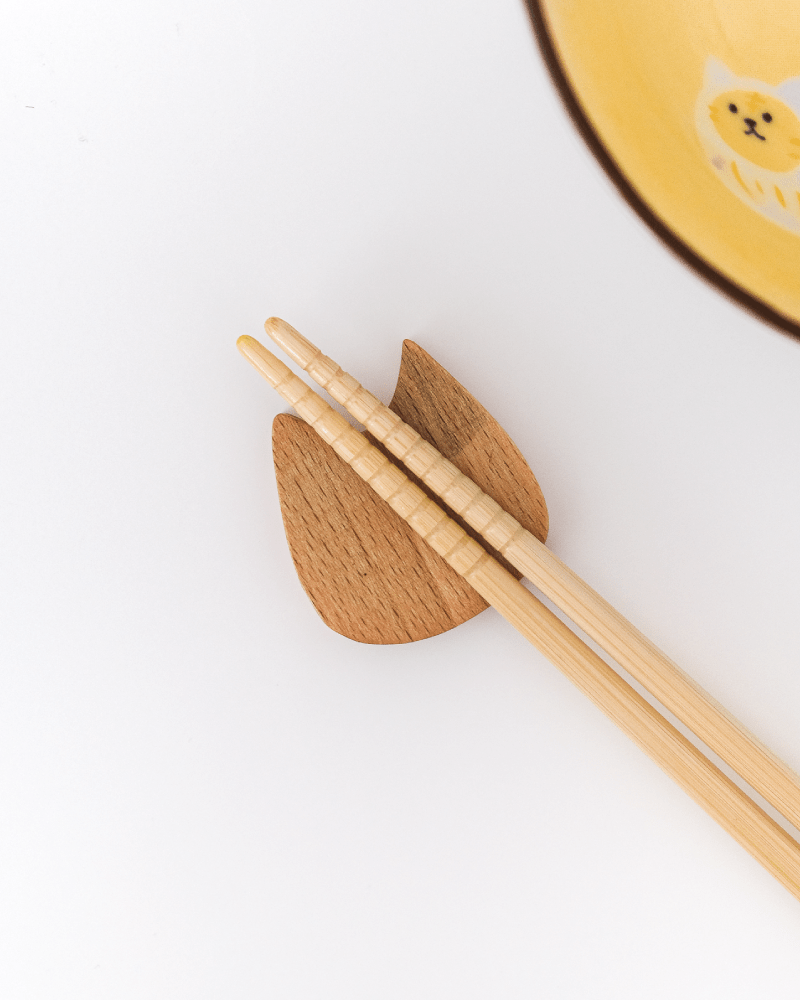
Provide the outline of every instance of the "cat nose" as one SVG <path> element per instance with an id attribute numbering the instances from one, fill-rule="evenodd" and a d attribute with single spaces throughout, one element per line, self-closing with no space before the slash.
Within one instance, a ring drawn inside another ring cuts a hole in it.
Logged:
<path id="1" fill-rule="evenodd" d="M 755 119 L 749 118 L 745 118 L 744 120 L 745 124 L 749 125 L 749 126 L 754 128 L 756 124 L 756 123 Z"/>

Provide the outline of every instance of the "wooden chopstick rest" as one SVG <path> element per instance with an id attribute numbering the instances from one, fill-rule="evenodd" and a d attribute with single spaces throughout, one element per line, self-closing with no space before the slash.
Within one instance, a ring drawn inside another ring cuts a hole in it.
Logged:
<path id="1" fill-rule="evenodd" d="M 486 602 L 400 518 L 299 418 L 283 412 L 274 418 L 272 428 L 272 454 L 284 529 L 298 578 L 318 614 L 332 630 L 362 643 L 388 644 L 418 641 L 458 626 L 487 607 Z M 540 539 L 546 539 L 548 519 L 544 496 L 529 466 L 503 427 L 453 376 L 419 346 L 408 340 L 403 342 L 397 382 L 389 406 L 467 474 Z M 514 575 L 520 574 L 501 559 Z"/>
<path id="2" fill-rule="evenodd" d="M 663 705 L 788 820 L 800 830 L 800 778 L 659 649 L 497 503 L 357 381 L 283 320 L 272 318 L 265 323 L 266 332 L 283 350 L 413 473 L 484 538 Z"/>
<path id="3" fill-rule="evenodd" d="M 559 668 L 677 782 L 789 891 L 800 900 L 800 846 L 777 824 L 547 608 L 492 557 L 380 451 L 281 362 L 251 337 L 240 337 L 237 344 L 241 352 L 333 449 L 440 555 L 475 588 L 477 592 Z"/>

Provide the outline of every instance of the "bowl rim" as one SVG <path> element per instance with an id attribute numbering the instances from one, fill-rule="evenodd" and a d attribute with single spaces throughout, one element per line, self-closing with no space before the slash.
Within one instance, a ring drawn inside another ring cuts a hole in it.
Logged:
<path id="1" fill-rule="evenodd" d="M 668 250 L 702 278 L 738 305 L 772 327 L 800 340 L 800 323 L 783 314 L 724 274 L 693 249 L 646 203 L 614 157 L 589 119 L 569 79 L 550 29 L 544 8 L 545 0 L 524 0 L 538 48 L 559 97 L 573 124 L 590 151 L 623 198 Z"/>

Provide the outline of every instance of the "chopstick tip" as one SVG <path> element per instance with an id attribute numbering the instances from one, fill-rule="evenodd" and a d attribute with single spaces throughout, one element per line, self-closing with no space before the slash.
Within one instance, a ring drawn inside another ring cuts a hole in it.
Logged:
<path id="1" fill-rule="evenodd" d="M 237 348 L 244 357 L 275 387 L 284 381 L 291 373 L 287 366 L 270 352 L 256 339 L 247 335 L 242 335 L 236 340 Z"/>
<path id="2" fill-rule="evenodd" d="M 236 344 L 237 348 L 243 355 L 247 356 L 248 351 L 252 351 L 254 346 L 259 343 L 252 337 L 248 335 L 242 335 L 237 339 Z"/>
<path id="3" fill-rule="evenodd" d="M 265 323 L 265 331 L 276 344 L 297 364 L 304 369 L 322 352 L 289 324 L 278 317 L 271 317 Z"/>

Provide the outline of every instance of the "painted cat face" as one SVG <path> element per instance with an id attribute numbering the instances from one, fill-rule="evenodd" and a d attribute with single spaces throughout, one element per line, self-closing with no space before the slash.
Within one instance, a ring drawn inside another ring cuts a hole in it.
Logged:
<path id="1" fill-rule="evenodd" d="M 710 117 L 720 137 L 735 152 L 757 166 L 776 172 L 788 172 L 800 166 L 800 120 L 792 109 L 780 99 L 751 90 L 732 89 L 719 94 L 709 106 Z"/>

